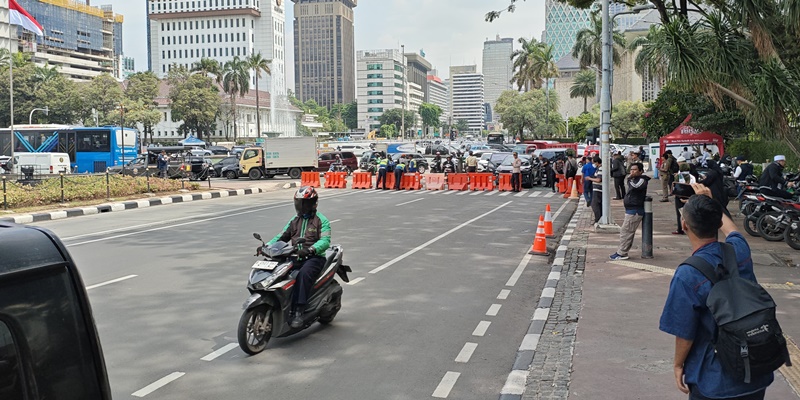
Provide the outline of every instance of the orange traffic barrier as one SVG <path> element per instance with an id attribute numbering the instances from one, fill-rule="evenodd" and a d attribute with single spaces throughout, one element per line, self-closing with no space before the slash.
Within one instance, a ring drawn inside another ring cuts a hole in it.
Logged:
<path id="1" fill-rule="evenodd" d="M 392 171 L 387 171 L 386 180 L 386 188 L 389 189 L 393 189 L 395 184 L 395 179 L 394 172 Z"/>
<path id="2" fill-rule="evenodd" d="M 475 190 L 490 191 L 494 189 L 494 175 L 490 173 L 469 173 L 469 190 Z"/>
<path id="3" fill-rule="evenodd" d="M 546 210 L 543 221 L 544 223 L 544 231 L 546 236 L 548 237 L 552 237 L 554 236 L 553 229 L 553 225 L 551 211 L 550 204 L 546 204 Z"/>
<path id="4" fill-rule="evenodd" d="M 318 172 L 302 172 L 301 177 L 301 181 L 300 186 L 309 186 L 317 188 L 321 187 L 320 180 L 320 176 Z"/>
<path id="5" fill-rule="evenodd" d="M 453 190 L 463 191 L 468 189 L 470 178 L 469 174 L 463 173 L 449 173 L 446 177 L 448 189 Z"/>
<path id="6" fill-rule="evenodd" d="M 427 190 L 444 190 L 445 182 L 445 175 L 442 173 L 438 174 L 429 174 L 425 175 L 426 187 Z"/>
<path id="7" fill-rule="evenodd" d="M 419 173 L 406 173 L 402 175 L 401 179 L 400 190 L 419 190 L 421 187 L 421 181 Z"/>
<path id="8" fill-rule="evenodd" d="M 325 179 L 324 188 L 346 188 L 346 178 L 347 172 L 325 172 Z"/>
<path id="9" fill-rule="evenodd" d="M 575 182 L 579 195 L 582 195 L 583 193 L 583 176 L 581 175 L 576 175 L 575 180 Z"/>
<path id="10" fill-rule="evenodd" d="M 544 217 L 540 215 L 535 238 L 533 242 L 532 247 L 529 254 L 538 255 L 549 255 L 548 250 L 547 252 L 546 238 L 544 226 Z"/>
<path id="11" fill-rule="evenodd" d="M 353 172 L 352 186 L 351 184 L 352 189 L 368 189 L 372 188 L 372 174 L 368 172 Z"/>
<path id="12" fill-rule="evenodd" d="M 569 199 L 580 199 L 580 198 L 577 187 L 577 179 L 573 179 L 575 180 L 572 180 L 571 190 L 570 194 Z"/>
<path id="13" fill-rule="evenodd" d="M 567 189 L 564 194 L 563 198 L 569 198 L 571 194 L 571 189 L 573 186 L 574 179 L 572 178 L 568 178 L 567 181 Z"/>
<path id="14" fill-rule="evenodd" d="M 503 173 L 499 174 L 499 182 L 497 188 L 500 191 L 509 191 L 513 190 L 511 183 L 511 174 L 506 173 Z"/>
<path id="15" fill-rule="evenodd" d="M 558 182 L 557 189 L 559 193 L 565 193 L 567 190 L 567 180 L 565 175 L 563 174 L 558 174 L 556 175 Z"/>

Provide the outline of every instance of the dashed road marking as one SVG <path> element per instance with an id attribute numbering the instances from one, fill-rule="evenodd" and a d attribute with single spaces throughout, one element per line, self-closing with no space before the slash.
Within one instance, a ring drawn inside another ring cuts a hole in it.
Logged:
<path id="1" fill-rule="evenodd" d="M 451 391 L 460 375 L 458 372 L 448 371 L 444 376 L 432 395 L 432 397 L 441 398 L 448 398 L 450 391 Z"/>
<path id="2" fill-rule="evenodd" d="M 473 192 L 469 194 L 472 196 L 480 195 L 483 192 L 477 191 L 473 191 Z"/>
<path id="3" fill-rule="evenodd" d="M 476 349 L 479 344 L 475 343 L 467 342 L 457 356 L 454 361 L 460 363 L 467 363 Z"/>
<path id="4" fill-rule="evenodd" d="M 481 337 L 485 335 L 491 323 L 490 321 L 480 321 L 479 323 L 473 332 L 472 335 Z"/>
<path id="5" fill-rule="evenodd" d="M 508 297 L 510 293 L 510 290 L 508 289 L 502 289 L 499 294 L 498 293 L 497 299 L 502 300 L 506 300 Z"/>
<path id="6" fill-rule="evenodd" d="M 554 192 L 550 192 L 543 196 L 546 198 L 551 198 L 557 194 Z"/>
<path id="7" fill-rule="evenodd" d="M 529 197 L 534 197 L 532 198 L 538 197 L 543 193 L 539 191 L 536 191 L 532 193 Z"/>
<path id="8" fill-rule="evenodd" d="M 88 291 L 89 290 L 104 286 L 137 277 L 139 275 L 130 275 L 111 280 L 97 284 L 85 287 Z"/>
<path id="9" fill-rule="evenodd" d="M 496 316 L 499 312 L 499 311 L 502 306 L 501 304 L 492 304 L 486 313 L 487 316 Z"/>
<path id="10" fill-rule="evenodd" d="M 470 193 L 467 191 L 458 191 L 460 192 L 455 195 L 461 196 Z"/>
<path id="11" fill-rule="evenodd" d="M 520 262 L 518 266 L 509 279 L 506 284 L 506 286 L 512 287 L 516 284 L 527 265 L 532 257 L 530 254 L 526 254 Z"/>
<path id="12" fill-rule="evenodd" d="M 484 195 L 489 196 L 491 196 L 499 192 L 495 191 L 489 191 Z"/>
<path id="13" fill-rule="evenodd" d="M 513 192 L 506 192 L 508 191 L 504 192 L 500 194 L 499 193 L 499 197 L 503 197 L 508 196 Z"/>
<path id="14" fill-rule="evenodd" d="M 176 380 L 185 375 L 185 372 L 174 372 L 141 389 L 133 393 L 132 396 L 139 397 L 144 397 L 151 393 L 168 384 Z"/>
<path id="15" fill-rule="evenodd" d="M 235 343 L 229 343 L 221 348 L 212 352 L 205 356 L 200 359 L 203 361 L 212 361 L 239 346 Z"/>
<path id="16" fill-rule="evenodd" d="M 342 219 L 338 219 L 330 221 L 330 223 L 334 223 L 342 221 L 340 220 Z"/>
<path id="17" fill-rule="evenodd" d="M 410 204 L 415 202 L 424 200 L 424 198 L 420 198 L 413 200 L 402 203 L 395 205 L 396 207 L 405 205 Z"/>
<path id="18" fill-rule="evenodd" d="M 530 192 L 528 191 L 523 191 L 513 196 L 516 197 L 522 197 L 528 194 Z"/>
<path id="19" fill-rule="evenodd" d="M 362 277 L 361 277 L 354 279 L 346 284 L 350 285 L 355 285 L 360 282 L 364 280 L 366 278 Z"/>

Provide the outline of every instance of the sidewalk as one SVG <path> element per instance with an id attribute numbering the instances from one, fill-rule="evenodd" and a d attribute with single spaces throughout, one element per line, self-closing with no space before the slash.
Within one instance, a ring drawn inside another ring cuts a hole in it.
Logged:
<path id="1" fill-rule="evenodd" d="M 586 239 L 574 237 L 569 248 L 586 249 L 581 296 L 579 291 L 580 308 L 574 342 L 569 391 L 569 399 L 634 399 L 685 400 L 687 396 L 678 391 L 674 383 L 672 364 L 675 338 L 658 330 L 658 324 L 673 272 L 679 263 L 692 253 L 687 236 L 671 235 L 677 224 L 673 202 L 659 203 L 657 179 L 650 183 L 654 212 L 654 259 L 641 259 L 641 228 L 637 233 L 628 261 L 610 261 L 608 256 L 616 251 L 620 235 L 594 232 L 590 208 L 581 215 L 576 232 L 584 226 Z M 800 339 L 800 291 L 800 252 L 791 249 L 783 242 L 770 242 L 749 236 L 741 229 L 752 249 L 756 276 L 778 303 L 779 319 L 786 335 L 796 342 Z M 768 390 L 766 399 L 800 399 L 800 352 L 792 342 L 790 349 L 795 366 L 791 368 L 783 367 Z M 612 213 L 615 223 L 620 224 L 625 216 L 622 201 L 612 201 Z M 529 380 L 525 398 L 542 398 L 528 391 L 535 389 Z M 736 214 L 737 203 L 731 202 L 730 209 Z M 741 228 L 742 218 L 733 218 Z"/>

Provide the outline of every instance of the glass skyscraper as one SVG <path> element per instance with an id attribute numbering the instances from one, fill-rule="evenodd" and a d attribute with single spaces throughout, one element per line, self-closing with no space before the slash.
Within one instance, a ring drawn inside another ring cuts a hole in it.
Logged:
<path id="1" fill-rule="evenodd" d="M 590 25 L 590 15 L 593 10 L 599 10 L 600 4 L 596 3 L 591 9 L 579 9 L 555 0 L 546 0 L 546 28 L 543 41 L 548 44 L 554 46 L 554 60 L 559 60 L 564 56 L 570 54 L 575 43 L 577 33 Z M 641 17 L 635 14 L 616 17 L 617 29 L 621 31 L 634 24 Z M 611 15 L 627 10 L 627 5 L 616 3 L 610 3 L 610 10 Z"/>
<path id="2" fill-rule="evenodd" d="M 512 89 L 511 81 L 513 74 L 513 64 L 511 60 L 511 55 L 513 51 L 513 38 L 502 38 L 498 35 L 496 40 L 488 40 L 484 42 L 483 55 L 483 71 L 485 87 L 485 102 L 489 104 L 493 111 L 497 101 L 503 91 Z M 499 115 L 493 112 L 494 118 L 489 120 L 499 121 Z"/>

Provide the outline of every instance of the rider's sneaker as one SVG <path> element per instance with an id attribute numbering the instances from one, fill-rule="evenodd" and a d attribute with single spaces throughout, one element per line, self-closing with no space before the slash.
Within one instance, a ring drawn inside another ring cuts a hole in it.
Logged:
<path id="1" fill-rule="evenodd" d="M 609 259 L 614 260 L 628 260 L 629 258 L 629 256 L 625 255 L 621 255 L 616 252 L 609 256 Z"/>
<path id="2" fill-rule="evenodd" d="M 293 328 L 300 328 L 304 325 L 303 314 L 302 312 L 296 312 L 293 319 L 291 321 L 290 326 Z"/>

